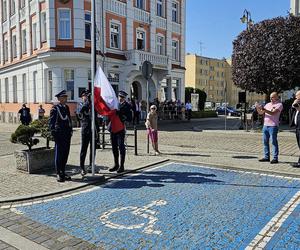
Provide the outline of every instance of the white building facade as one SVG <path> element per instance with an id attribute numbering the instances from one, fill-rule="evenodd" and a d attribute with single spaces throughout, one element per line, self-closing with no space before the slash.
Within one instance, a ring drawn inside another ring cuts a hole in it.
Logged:
<path id="1" fill-rule="evenodd" d="M 18 122 L 17 112 L 22 103 L 27 103 L 35 119 L 37 115 L 38 104 L 43 104 L 47 116 L 55 99 L 54 95 L 65 88 L 69 93 L 70 105 L 73 116 L 81 91 L 89 86 L 91 82 L 91 10 L 91 0 L 2 0 L 0 7 L 0 110 L 0 121 L 5 122 Z M 125 90 L 133 98 L 140 100 L 146 100 L 146 80 L 142 77 L 141 66 L 146 59 L 153 64 L 153 76 L 149 83 L 149 96 L 151 101 L 155 98 L 162 100 L 179 99 L 184 101 L 185 20 L 185 0 L 96 0 L 97 50 L 97 59 L 115 90 Z"/>

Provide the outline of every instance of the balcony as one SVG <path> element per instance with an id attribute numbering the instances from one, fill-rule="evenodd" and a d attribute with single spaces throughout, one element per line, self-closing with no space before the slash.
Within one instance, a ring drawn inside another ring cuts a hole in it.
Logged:
<path id="1" fill-rule="evenodd" d="M 179 23 L 173 22 L 172 23 L 172 32 L 180 34 L 181 32 L 181 25 Z"/>
<path id="2" fill-rule="evenodd" d="M 121 2 L 116 0 L 107 0 L 109 1 L 105 1 L 106 5 L 106 10 L 107 10 L 118 15 L 123 16 L 125 17 L 126 15 L 126 3 Z"/>
<path id="3" fill-rule="evenodd" d="M 156 27 L 158 28 L 165 29 L 165 31 L 167 27 L 167 23 L 166 19 L 158 16 L 156 18 Z"/>
<path id="4" fill-rule="evenodd" d="M 152 53 L 139 50 L 130 50 L 125 53 L 125 57 L 126 57 L 128 61 L 128 65 L 134 65 L 141 66 L 144 61 L 148 61 L 152 63 L 153 64 L 153 68 L 160 69 L 168 69 L 168 57 L 163 55 L 160 55 Z"/>
<path id="5" fill-rule="evenodd" d="M 137 8 L 134 8 L 134 19 L 141 22 L 145 23 L 150 24 L 150 13 L 141 9 Z"/>

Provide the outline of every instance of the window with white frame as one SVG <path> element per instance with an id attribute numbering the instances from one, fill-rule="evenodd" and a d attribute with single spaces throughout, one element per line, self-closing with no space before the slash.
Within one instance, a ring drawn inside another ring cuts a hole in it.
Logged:
<path id="1" fill-rule="evenodd" d="M 64 77 L 66 89 L 71 94 L 70 97 L 71 100 L 74 100 L 74 70 L 72 69 L 65 69 L 64 72 Z"/>
<path id="2" fill-rule="evenodd" d="M 179 59 L 179 42 L 176 40 L 172 40 L 172 59 L 178 61 Z"/>
<path id="3" fill-rule="evenodd" d="M 71 10 L 69 9 L 58 9 L 58 21 L 59 39 L 71 39 L 72 35 L 71 34 Z"/>
<path id="4" fill-rule="evenodd" d="M 4 40 L 4 61 L 7 62 L 8 60 L 8 40 Z"/>
<path id="5" fill-rule="evenodd" d="M 178 2 L 173 1 L 172 4 L 172 21 L 174 22 L 178 22 L 178 4 L 179 6 Z"/>
<path id="6" fill-rule="evenodd" d="M 137 50 L 145 50 L 145 32 L 141 31 L 138 30 L 136 33 L 136 44 Z"/>
<path id="7" fill-rule="evenodd" d="M 108 72 L 108 79 L 112 86 L 116 94 L 118 93 L 119 87 L 119 73 L 112 72 Z"/>
<path id="8" fill-rule="evenodd" d="M 91 40 L 91 13 L 89 12 L 85 12 L 85 39 L 87 40 Z"/>
<path id="9" fill-rule="evenodd" d="M 36 103 L 37 101 L 37 71 L 34 71 L 33 74 L 33 102 Z"/>
<path id="10" fill-rule="evenodd" d="M 7 1 L 5 0 L 3 1 L 2 10 L 2 20 L 4 23 L 7 19 Z"/>
<path id="11" fill-rule="evenodd" d="M 32 48 L 33 50 L 37 49 L 37 35 L 36 37 L 37 29 L 37 25 L 36 23 L 32 23 Z"/>
<path id="12" fill-rule="evenodd" d="M 10 0 L 10 15 L 13 16 L 14 15 L 16 11 L 15 0 Z"/>
<path id="13" fill-rule="evenodd" d="M 145 0 L 136 0 L 136 7 L 140 9 L 145 9 Z"/>
<path id="14" fill-rule="evenodd" d="M 16 103 L 17 103 L 18 99 L 17 101 L 17 76 L 13 76 L 13 102 Z"/>
<path id="15" fill-rule="evenodd" d="M 50 69 L 47 73 L 47 85 L 46 92 L 47 90 L 46 98 L 48 102 L 52 100 L 53 96 L 52 97 L 53 91 L 53 85 L 52 76 L 52 72 Z"/>
<path id="16" fill-rule="evenodd" d="M 5 78 L 5 102 L 8 103 L 9 103 L 9 83 L 8 78 Z"/>
<path id="17" fill-rule="evenodd" d="M 26 33 L 26 29 L 23 29 L 21 34 L 23 35 L 21 36 L 22 42 L 22 54 L 26 54 L 27 52 L 27 42 Z"/>
<path id="18" fill-rule="evenodd" d="M 164 54 L 164 37 L 159 35 L 157 35 L 156 42 L 156 53 L 162 55 Z"/>
<path id="19" fill-rule="evenodd" d="M 16 37 L 16 35 L 14 35 L 16 34 L 12 35 L 12 41 L 11 39 L 12 43 L 12 58 L 16 58 L 17 56 L 17 47 L 16 40 L 17 42 Z"/>
<path id="20" fill-rule="evenodd" d="M 120 25 L 115 23 L 111 23 L 110 26 L 110 47 L 113 48 L 117 49 L 121 49 L 120 42 L 121 38 L 120 40 Z"/>
<path id="21" fill-rule="evenodd" d="M 41 30 L 41 42 L 46 42 L 47 38 L 47 27 L 46 12 L 42 12 L 40 16 L 41 22 L 40 20 Z"/>
<path id="22" fill-rule="evenodd" d="M 21 9 L 25 7 L 25 0 L 20 0 L 20 7 Z"/>
<path id="23" fill-rule="evenodd" d="M 164 16 L 164 12 L 163 3 L 165 1 L 161 0 L 157 0 L 157 16 L 163 17 Z"/>
<path id="24" fill-rule="evenodd" d="M 23 94 L 23 102 L 26 103 L 27 101 L 27 83 L 26 74 L 23 74 L 22 76 L 22 80 Z"/>

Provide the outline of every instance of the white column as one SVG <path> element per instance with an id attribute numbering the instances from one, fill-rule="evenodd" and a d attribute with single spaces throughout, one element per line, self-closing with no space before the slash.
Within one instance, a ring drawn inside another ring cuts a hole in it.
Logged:
<path id="1" fill-rule="evenodd" d="M 2 66 L 4 62 L 4 49 L 3 36 L 3 32 L 2 23 L 0 26 L 0 46 L 1 44 L 0 53 L 0 65 Z M 0 8 L 1 18 L 2 16 L 3 11 L 2 8 L 2 4 L 0 4 Z M 2 89 L 4 89 L 3 87 Z"/>
<path id="2" fill-rule="evenodd" d="M 73 3 L 73 32 L 72 30 L 74 41 L 74 47 L 77 48 L 84 48 L 85 46 L 85 22 L 84 17 L 85 19 L 84 6 L 84 1 L 80 0 L 74 0 Z"/>
<path id="3" fill-rule="evenodd" d="M 128 0 L 127 2 L 126 9 L 127 13 L 126 24 L 127 22 L 126 26 L 127 44 L 127 50 L 131 50 L 134 49 L 134 40 L 133 42 L 134 37 L 134 33 L 136 32 L 133 27 L 134 13 L 133 5 L 133 1 L 132 0 Z"/>

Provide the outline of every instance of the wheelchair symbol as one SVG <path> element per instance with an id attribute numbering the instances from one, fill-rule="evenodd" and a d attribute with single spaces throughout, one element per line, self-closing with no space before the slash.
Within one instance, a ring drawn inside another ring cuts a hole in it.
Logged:
<path id="1" fill-rule="evenodd" d="M 99 218 L 102 223 L 106 226 L 115 229 L 126 229 L 130 230 L 133 229 L 144 228 L 143 232 L 147 234 L 157 234 L 157 235 L 161 234 L 161 230 L 156 230 L 155 231 L 154 226 L 158 219 L 155 215 L 159 212 L 149 209 L 155 206 L 162 206 L 167 204 L 167 202 L 163 200 L 156 200 L 158 201 L 154 201 L 147 205 L 142 207 L 129 206 L 125 207 L 116 208 L 102 214 Z M 117 212 L 121 212 L 122 211 L 128 211 L 134 215 L 142 217 L 148 219 L 148 224 L 144 223 L 137 224 L 133 225 L 122 225 L 114 223 L 109 220 L 109 218 L 112 214 Z"/>

